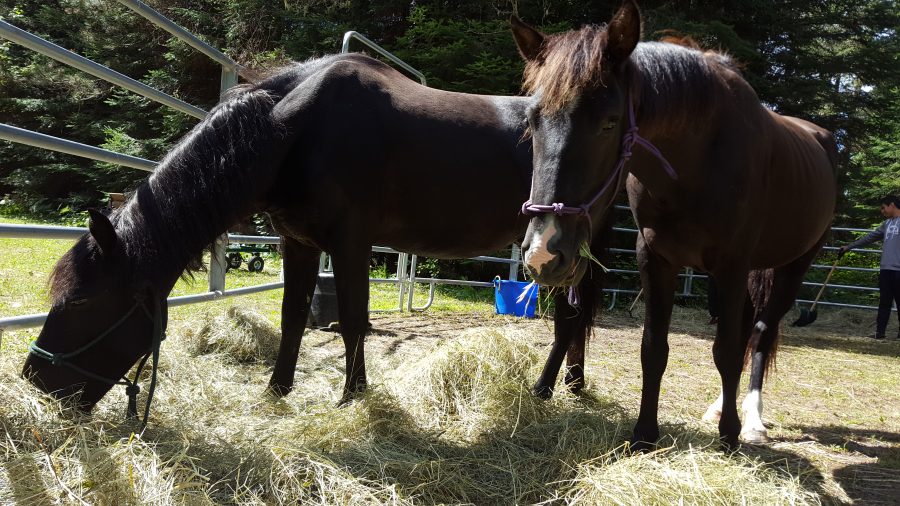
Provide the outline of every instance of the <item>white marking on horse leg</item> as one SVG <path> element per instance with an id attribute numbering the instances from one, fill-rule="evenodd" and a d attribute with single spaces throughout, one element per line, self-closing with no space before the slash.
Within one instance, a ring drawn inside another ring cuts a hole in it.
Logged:
<path id="1" fill-rule="evenodd" d="M 544 265 L 552 261 L 556 255 L 550 253 L 547 247 L 549 240 L 557 233 L 556 218 L 553 216 L 549 216 L 544 219 L 546 225 L 540 234 L 535 233 L 532 238 L 531 244 L 527 251 L 524 259 L 525 263 L 535 274 L 539 275 Z"/>
<path id="2" fill-rule="evenodd" d="M 705 414 L 703 415 L 702 420 L 706 422 L 713 423 L 717 423 L 721 417 L 723 401 L 723 396 L 720 390 L 718 398 L 709 406 Z"/>
<path id="3" fill-rule="evenodd" d="M 741 436 L 745 441 L 752 442 L 763 442 L 768 441 L 767 430 L 762 421 L 762 410 L 763 408 L 761 394 L 760 390 L 751 390 L 746 396 L 742 404 L 742 409 L 744 416 L 744 421 L 741 432 Z"/>
<path id="4" fill-rule="evenodd" d="M 760 333 L 760 334 L 764 333 L 767 329 L 768 328 L 766 324 L 762 321 L 761 320 L 757 322 L 755 326 L 756 328 Z"/>

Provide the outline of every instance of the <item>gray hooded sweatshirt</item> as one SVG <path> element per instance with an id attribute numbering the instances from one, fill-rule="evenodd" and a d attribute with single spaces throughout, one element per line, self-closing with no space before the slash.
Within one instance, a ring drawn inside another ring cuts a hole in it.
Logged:
<path id="1" fill-rule="evenodd" d="M 876 229 L 865 236 L 852 243 L 847 245 L 848 249 L 852 249 L 867 245 L 876 241 L 883 240 L 883 252 L 881 258 L 881 269 L 900 271 L 900 216 L 888 219 Z"/>

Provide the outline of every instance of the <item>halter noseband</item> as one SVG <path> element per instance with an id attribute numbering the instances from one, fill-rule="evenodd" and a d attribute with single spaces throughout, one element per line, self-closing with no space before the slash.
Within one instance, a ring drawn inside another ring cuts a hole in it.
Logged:
<path id="1" fill-rule="evenodd" d="M 629 127 L 622 138 L 620 157 L 613 171 L 601 188 L 590 201 L 579 206 L 567 206 L 563 203 L 553 203 L 548 205 L 534 204 L 530 199 L 523 203 L 521 210 L 523 215 L 530 216 L 553 213 L 559 216 L 566 215 L 584 215 L 588 220 L 590 229 L 593 229 L 589 211 L 592 206 L 619 180 L 626 164 L 631 157 L 634 144 L 639 144 L 659 159 L 667 173 L 673 180 L 677 180 L 677 174 L 659 150 L 648 140 L 638 134 L 638 128 L 636 124 L 633 103 L 629 96 L 628 107 Z"/>
<path id="2" fill-rule="evenodd" d="M 675 171 L 659 150 L 648 140 L 638 134 L 634 111 L 633 102 L 629 95 L 628 106 L 629 127 L 622 138 L 620 156 L 614 169 L 599 191 L 586 203 L 579 206 L 567 206 L 563 203 L 552 203 L 548 205 L 534 204 L 530 199 L 523 203 L 521 211 L 524 216 L 534 216 L 552 213 L 558 216 L 569 215 L 584 216 L 588 219 L 589 232 L 593 227 L 589 209 L 612 187 L 617 187 L 625 166 L 632 155 L 633 145 L 639 144 L 660 160 L 667 174 L 674 180 L 678 179 Z M 569 291 L 568 302 L 574 307 L 579 306 L 579 299 L 576 288 L 572 286 Z"/>
<path id="3" fill-rule="evenodd" d="M 137 396 L 140 391 L 138 380 L 142 371 L 148 360 L 152 356 L 153 362 L 151 372 L 151 379 L 141 427 L 145 427 L 147 423 L 152 399 L 155 391 L 161 342 L 165 339 L 160 305 L 153 297 L 153 311 L 148 309 L 145 296 L 139 292 L 134 295 L 135 303 L 119 320 L 94 339 L 74 351 L 62 353 L 53 353 L 43 349 L 33 342 L 29 345 L 29 353 L 49 361 L 54 366 L 65 366 L 87 377 L 113 386 L 120 385 L 125 386 L 128 399 L 127 415 L 129 419 L 137 418 Z M 75 364 L 71 360 L 92 348 L 127 321 L 139 307 L 153 323 L 153 331 L 150 348 L 142 357 L 135 373 L 134 379 L 130 380 L 125 376 L 118 380 L 108 378 L 87 370 Z"/>

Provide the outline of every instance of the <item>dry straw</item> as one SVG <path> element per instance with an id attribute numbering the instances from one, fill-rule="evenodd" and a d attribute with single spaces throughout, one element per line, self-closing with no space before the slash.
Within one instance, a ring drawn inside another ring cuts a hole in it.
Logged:
<path id="1" fill-rule="evenodd" d="M 23 356 L 8 354 L 0 357 L 0 422 L 4 431 L 0 446 L 0 504 L 538 504 L 817 504 L 818 499 L 799 478 L 746 456 L 726 456 L 715 449 L 713 434 L 688 425 L 676 431 L 670 448 L 653 454 L 629 456 L 622 449 L 635 415 L 611 398 L 559 393 L 550 401 L 536 400 L 529 392 L 547 350 L 534 339 L 535 326 L 508 324 L 506 318 L 414 348 L 402 356 L 370 355 L 372 389 L 361 399 L 341 408 L 334 406 L 343 380 L 343 347 L 335 335 L 318 331 L 305 335 L 295 392 L 281 400 L 264 394 L 278 333 L 262 316 L 231 309 L 226 316 L 205 317 L 196 330 L 176 321 L 163 348 L 160 383 L 149 426 L 142 435 L 131 434 L 137 425 L 122 421 L 123 398 L 115 391 L 101 402 L 92 417 L 81 417 L 39 394 L 17 375 Z"/>

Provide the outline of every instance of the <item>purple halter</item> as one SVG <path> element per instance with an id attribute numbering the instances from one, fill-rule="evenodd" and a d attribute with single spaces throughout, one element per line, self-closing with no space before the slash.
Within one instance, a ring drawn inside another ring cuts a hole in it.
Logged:
<path id="1" fill-rule="evenodd" d="M 625 165 L 631 157 L 634 144 L 639 144 L 656 157 L 661 163 L 666 172 L 673 180 L 678 180 L 677 175 L 672 167 L 659 150 L 648 140 L 638 134 L 638 128 L 636 124 L 633 103 L 629 96 L 628 105 L 629 127 L 622 138 L 620 158 L 613 171 L 597 193 L 590 201 L 577 207 L 567 206 L 563 203 L 553 203 L 548 205 L 534 204 L 530 199 L 523 203 L 521 210 L 523 215 L 530 216 L 553 213 L 559 216 L 568 215 L 583 215 L 588 219 L 589 231 L 593 229 L 589 211 L 591 207 L 620 179 Z M 580 305 L 576 288 L 572 286 L 568 295 L 568 302 L 574 307 Z"/>
<path id="2" fill-rule="evenodd" d="M 668 175 L 673 179 L 677 181 L 677 174 L 662 154 L 650 141 L 639 135 L 635 119 L 633 104 L 629 97 L 628 105 L 629 127 L 622 139 L 620 157 L 615 168 L 596 195 L 588 202 L 577 207 L 567 206 L 563 203 L 554 203 L 547 205 L 533 204 L 530 199 L 522 204 L 521 213 L 528 216 L 552 213 L 559 215 L 584 215 L 588 219 L 591 230 L 592 226 L 589 210 L 607 191 L 613 184 L 618 182 L 625 165 L 631 157 L 634 144 L 639 144 L 659 159 Z"/>

